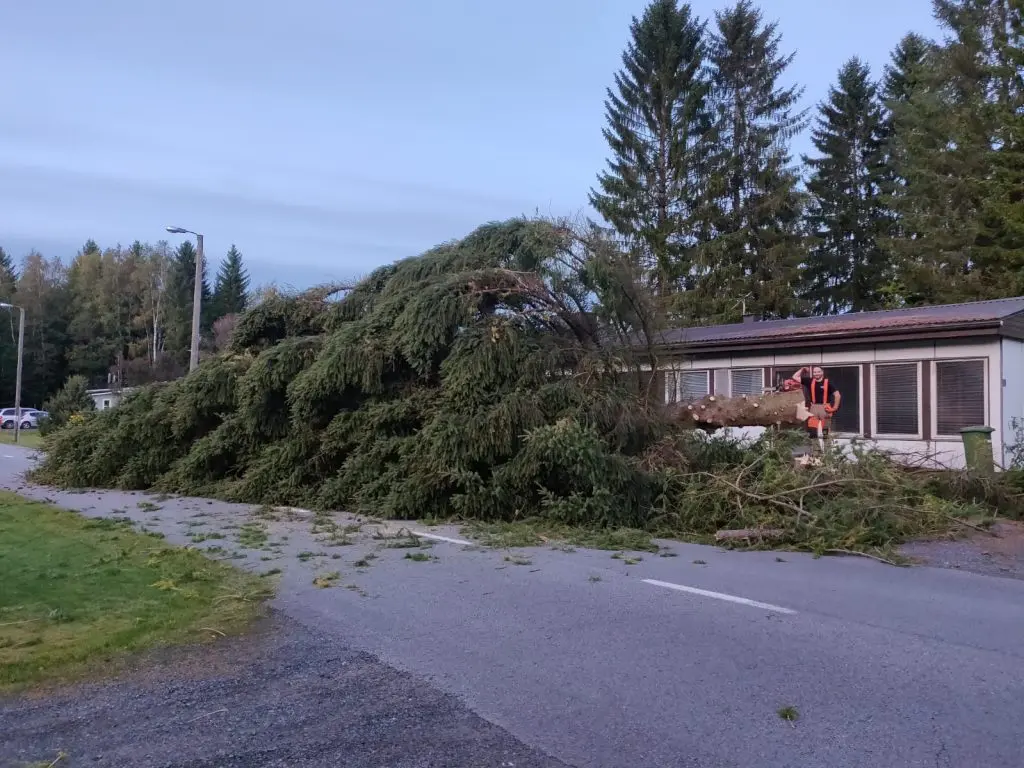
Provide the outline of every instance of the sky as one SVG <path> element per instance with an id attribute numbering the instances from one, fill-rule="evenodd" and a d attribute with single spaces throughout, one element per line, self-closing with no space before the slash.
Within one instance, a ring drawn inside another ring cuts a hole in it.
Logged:
<path id="1" fill-rule="evenodd" d="M 0 244 L 18 259 L 33 248 L 69 260 L 89 237 L 106 246 L 181 237 L 163 232 L 168 224 L 202 232 L 212 269 L 233 243 L 242 251 L 254 282 L 298 287 L 361 276 L 378 266 L 466 234 L 481 223 L 525 214 L 572 215 L 589 213 L 587 195 L 606 159 L 603 99 L 628 41 L 631 16 L 642 14 L 646 0 L 393 0 L 377 3 L 348 0 L 176 0 L 169 2 L 126 0 L 8 2 L 0 3 Z M 813 108 L 825 95 L 843 61 L 857 54 L 879 75 L 893 47 L 908 30 L 935 35 L 929 0 L 762 0 L 766 17 L 778 21 L 785 49 L 797 53 L 788 78 L 804 87 L 804 106 Z M 704 19 L 725 4 L 719 0 L 693 0 L 693 10 Z M 809 151 L 805 137 L 793 149 Z"/>

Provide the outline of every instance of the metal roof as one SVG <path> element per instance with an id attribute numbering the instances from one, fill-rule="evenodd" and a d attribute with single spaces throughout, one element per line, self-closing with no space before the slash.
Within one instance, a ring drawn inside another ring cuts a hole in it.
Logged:
<path id="1" fill-rule="evenodd" d="M 837 315 L 748 322 L 725 325 L 665 330 L 660 336 L 659 344 L 667 346 L 717 346 L 744 342 L 756 344 L 792 339 L 793 337 L 836 338 L 876 335 L 883 333 L 911 333 L 960 329 L 964 330 L 1001 327 L 1004 320 L 1024 312 L 1024 296 L 1012 298 L 881 311 L 860 312 Z"/>

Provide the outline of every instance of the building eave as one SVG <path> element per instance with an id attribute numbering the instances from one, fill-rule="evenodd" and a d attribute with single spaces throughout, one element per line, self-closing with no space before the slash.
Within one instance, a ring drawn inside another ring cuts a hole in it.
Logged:
<path id="1" fill-rule="evenodd" d="M 814 347 L 844 347 L 868 344 L 891 343 L 905 343 L 1005 336 L 1016 337 L 1016 334 L 1004 333 L 1003 320 L 984 320 L 949 324 L 916 329 L 909 328 L 899 329 L 888 328 L 864 329 L 843 332 L 839 330 L 821 333 L 796 333 L 791 336 L 776 336 L 758 339 L 754 337 L 698 342 L 685 342 L 655 346 L 657 354 L 670 357 L 684 357 L 692 355 L 711 356 L 717 353 L 725 354 L 803 349 Z"/>

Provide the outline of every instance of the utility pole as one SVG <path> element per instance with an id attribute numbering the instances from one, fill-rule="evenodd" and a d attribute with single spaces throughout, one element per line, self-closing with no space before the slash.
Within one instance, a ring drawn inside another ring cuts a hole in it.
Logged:
<path id="1" fill-rule="evenodd" d="M 199 349 L 203 277 L 204 255 L 204 242 L 203 235 L 180 227 L 166 227 L 167 232 L 175 234 L 192 234 L 196 236 L 197 241 L 192 318 L 189 372 L 193 371 L 197 368 L 199 361 Z"/>
<path id="2" fill-rule="evenodd" d="M 17 357 L 14 407 L 15 411 L 14 432 L 14 442 L 19 443 L 20 425 L 22 420 L 21 407 L 21 399 L 23 364 L 25 324 L 25 308 L 7 303 L 0 303 L 0 308 L 11 310 L 18 309 L 20 313 Z"/>
<path id="3" fill-rule="evenodd" d="M 203 235 L 196 233 L 197 243 L 197 250 L 193 304 L 191 337 L 190 360 L 189 371 L 193 371 L 197 368 L 199 361 L 199 350 L 202 294 L 203 281 L 204 249 Z"/>

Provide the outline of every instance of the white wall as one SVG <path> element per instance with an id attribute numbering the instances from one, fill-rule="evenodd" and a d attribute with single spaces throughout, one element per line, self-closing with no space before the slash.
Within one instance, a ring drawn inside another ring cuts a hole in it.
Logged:
<path id="1" fill-rule="evenodd" d="M 1004 442 L 1013 442 L 1013 433 L 1008 431 L 1010 417 L 1014 415 L 1024 419 L 1024 344 L 1014 340 L 994 340 L 921 342 L 910 344 L 850 344 L 847 349 L 826 348 L 812 348 L 797 352 L 778 350 L 774 352 L 739 353 L 715 358 L 690 359 L 665 367 L 675 369 L 716 369 L 716 391 L 719 369 L 771 366 L 789 373 L 804 365 L 818 364 L 823 366 L 906 361 L 922 361 L 926 364 L 940 359 L 986 359 L 987 392 L 986 423 L 996 430 L 992 436 L 994 458 L 1001 466 L 1004 462 Z M 937 463 L 950 467 L 963 467 L 965 460 L 962 439 L 884 439 L 867 441 L 861 438 L 863 442 L 892 453 L 913 456 L 933 455 Z M 735 436 L 755 438 L 763 432 L 763 428 L 735 428 L 728 431 Z M 837 444 L 848 444 L 850 440 L 836 437 Z M 934 414 L 922 414 L 923 418 L 934 419 Z M 864 384 L 862 380 L 861 400 L 863 404 Z M 872 414 L 875 409 L 872 395 Z M 1004 379 L 1010 384 L 1003 387 Z M 931 431 L 934 435 L 934 420 Z"/>
<path id="2" fill-rule="evenodd" d="M 117 406 L 121 398 L 121 394 L 108 391 L 93 391 L 88 393 L 93 400 L 96 410 L 100 410 L 109 409 Z"/>
<path id="3" fill-rule="evenodd" d="M 1010 461 L 1009 446 L 1015 442 L 1015 436 L 1011 427 L 1012 418 L 1024 419 L 1024 342 L 1010 339 L 1001 339 L 1002 362 L 1000 378 L 1000 385 L 1002 400 L 1002 438 L 1000 442 L 1002 449 L 1002 462 L 1005 467 Z"/>

